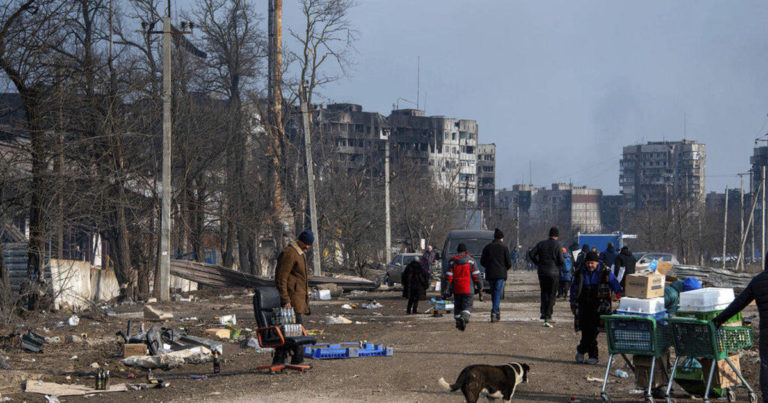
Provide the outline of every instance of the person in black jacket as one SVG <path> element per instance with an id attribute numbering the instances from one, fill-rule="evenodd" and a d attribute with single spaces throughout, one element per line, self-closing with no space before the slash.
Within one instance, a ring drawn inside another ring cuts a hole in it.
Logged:
<path id="1" fill-rule="evenodd" d="M 600 256 L 601 259 L 606 266 L 610 268 L 614 265 L 615 260 L 618 255 L 615 250 L 613 242 L 609 242 L 606 248 L 605 252 L 601 253 Z"/>
<path id="2" fill-rule="evenodd" d="M 564 263 L 562 249 L 558 240 L 559 235 L 559 231 L 557 227 L 552 227 L 549 232 L 549 239 L 539 242 L 529 253 L 529 258 L 538 268 L 538 275 L 540 283 L 541 293 L 541 319 L 544 320 L 543 327 L 552 327 L 551 320 L 554 306 L 556 298 L 556 294 L 559 283 L 559 269 Z"/>
<path id="3" fill-rule="evenodd" d="M 627 246 L 623 246 L 620 251 L 619 255 L 615 259 L 613 263 L 614 270 L 613 273 L 620 282 L 623 290 L 624 289 L 627 276 L 635 273 L 636 260 Z M 625 268 L 623 274 L 621 274 L 621 267 Z"/>
<path id="4" fill-rule="evenodd" d="M 760 321 L 759 338 L 760 374 L 760 386 L 763 397 L 763 402 L 768 401 L 768 253 L 764 259 L 765 263 L 764 271 L 753 278 L 746 287 L 723 312 L 713 319 L 715 326 L 719 327 L 727 320 L 742 310 L 755 299 L 758 308 Z"/>
<path id="5" fill-rule="evenodd" d="M 584 244 L 582 248 L 582 249 L 577 256 L 574 266 L 574 271 L 583 267 L 584 267 L 587 253 L 591 250 L 588 244 Z"/>
<path id="6" fill-rule="evenodd" d="M 485 269 L 485 278 L 489 283 L 492 298 L 491 323 L 496 322 L 500 320 L 500 301 L 503 291 L 505 282 L 507 278 L 507 271 L 512 267 L 509 250 L 503 243 L 503 233 L 497 227 L 494 232 L 494 241 L 485 246 L 482 252 L 481 259 L 481 264 Z"/>
<path id="7" fill-rule="evenodd" d="M 429 283 L 429 275 L 423 268 L 420 262 L 414 259 L 412 262 L 407 265 L 402 275 L 402 281 L 404 285 L 408 284 L 407 288 L 408 292 L 408 301 L 406 314 L 414 314 L 418 313 L 418 302 L 421 301 L 426 300 L 426 293 Z"/>

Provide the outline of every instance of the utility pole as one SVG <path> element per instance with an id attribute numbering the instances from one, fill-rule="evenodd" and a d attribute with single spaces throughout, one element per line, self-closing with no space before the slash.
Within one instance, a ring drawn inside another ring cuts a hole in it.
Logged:
<path id="1" fill-rule="evenodd" d="M 744 267 L 744 251 L 747 237 L 747 233 L 751 227 L 754 232 L 754 226 L 753 224 L 755 208 L 757 204 L 757 197 L 752 196 L 752 203 L 747 224 L 747 231 L 745 231 L 741 234 L 740 249 L 739 257 L 737 261 L 737 268 L 740 264 L 743 269 Z M 760 184 L 757 190 L 758 191 L 752 190 L 753 195 L 759 193 L 762 188 L 762 184 Z"/>
<path id="2" fill-rule="evenodd" d="M 317 212 L 315 194 L 314 178 L 312 156 L 310 132 L 310 120 L 307 102 L 307 89 L 305 83 L 301 83 L 300 96 L 301 109 L 304 131 L 304 141 L 306 158 L 308 187 L 310 210 L 311 229 L 315 236 L 313 259 L 313 271 L 315 276 L 321 276 L 321 265 L 320 256 L 321 252 L 319 234 L 317 223 Z"/>
<path id="3" fill-rule="evenodd" d="M 726 250 L 727 232 L 728 210 L 728 186 L 726 186 L 725 191 L 725 205 L 724 222 L 723 239 L 722 268 L 725 269 L 726 267 Z"/>
<path id="4" fill-rule="evenodd" d="M 756 223 L 751 226 L 751 236 L 750 259 L 750 263 L 754 263 L 754 257 L 756 245 L 755 244 L 755 229 Z M 754 174 L 753 170 L 750 170 L 750 194 L 753 200 L 753 205 L 756 201 L 758 192 L 755 190 L 754 181 Z M 752 213 L 754 215 L 754 208 Z"/>
<path id="5" fill-rule="evenodd" d="M 519 241 L 520 223 L 519 206 L 516 201 L 515 211 L 516 223 L 516 240 L 515 247 L 519 247 Z M 520 253 L 520 250 L 518 250 L 518 253 Z"/>
<path id="6" fill-rule="evenodd" d="M 391 251 L 391 230 L 390 207 L 390 141 L 391 129 L 387 128 L 384 133 L 386 137 L 385 142 L 385 253 L 384 257 L 386 262 L 389 262 Z"/>
<path id="7" fill-rule="evenodd" d="M 744 200 L 744 184 L 743 177 L 744 173 L 739 173 L 740 181 L 740 201 L 739 205 L 740 223 L 740 231 L 739 233 L 741 238 L 744 231 L 744 210 L 743 206 Z M 739 263 L 743 264 L 742 265 L 741 270 L 744 271 L 743 262 L 743 249 L 740 249 L 739 256 L 737 262 L 736 271 L 740 271 Z"/>
<path id="8" fill-rule="evenodd" d="M 762 195 L 761 218 L 762 223 L 761 226 L 761 246 L 762 244 L 760 261 L 761 263 L 761 267 L 765 267 L 765 250 L 766 246 L 765 239 L 765 224 L 766 192 L 766 167 L 764 164 L 762 167 L 761 183 L 762 187 Z"/>
<path id="9" fill-rule="evenodd" d="M 268 0 L 268 121 L 273 127 L 274 134 L 277 138 L 273 140 L 273 151 L 272 159 L 274 163 L 278 162 L 278 144 L 283 135 L 282 118 L 282 94 L 281 90 L 282 80 L 282 0 Z M 275 193 L 273 197 L 273 205 L 275 217 L 280 218 L 282 211 L 282 183 L 276 166 L 273 173 L 273 178 L 275 185 Z"/>
<path id="10" fill-rule="evenodd" d="M 181 22 L 181 30 L 175 31 L 171 23 L 171 1 L 167 0 L 167 15 L 163 19 L 163 31 L 148 31 L 149 34 L 162 34 L 163 62 L 163 130 L 162 163 L 161 221 L 160 260 L 157 285 L 159 289 L 154 291 L 162 302 L 170 299 L 169 293 L 170 283 L 170 268 L 171 198 L 171 165 L 172 143 L 171 97 L 172 93 L 171 77 L 171 34 L 192 33 L 193 23 Z M 142 29 L 146 30 L 147 24 L 142 22 Z M 189 31 L 185 30 L 189 25 Z"/>

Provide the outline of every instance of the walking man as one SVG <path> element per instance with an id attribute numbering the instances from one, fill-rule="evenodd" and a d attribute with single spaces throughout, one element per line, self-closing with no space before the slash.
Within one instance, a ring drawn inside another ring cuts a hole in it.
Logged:
<path id="1" fill-rule="evenodd" d="M 559 231 L 557 227 L 552 227 L 549 232 L 549 238 L 538 243 L 529 253 L 529 258 L 538 268 L 538 274 L 541 292 L 541 303 L 540 312 L 544 327 L 552 327 L 551 320 L 556 298 L 556 294 L 559 283 L 559 272 L 560 268 L 564 263 L 562 249 L 558 240 L 559 236 Z"/>
<path id="2" fill-rule="evenodd" d="M 454 294 L 454 315 L 457 329 L 464 331 L 469 320 L 472 311 L 474 290 L 480 286 L 479 278 L 480 272 L 470 255 L 465 244 L 461 243 L 457 246 L 457 255 L 451 259 L 446 276 L 449 284 L 448 295 Z"/>
<path id="3" fill-rule="evenodd" d="M 625 287 L 626 277 L 631 274 L 635 273 L 636 260 L 627 246 L 623 246 L 621 249 L 619 254 L 612 263 L 614 267 L 614 273 L 623 288 Z"/>
<path id="4" fill-rule="evenodd" d="M 573 266 L 572 262 L 571 253 L 564 248 L 563 247 L 564 264 L 560 268 L 559 288 L 558 289 L 557 297 L 567 298 L 570 288 L 572 280 Z"/>
<path id="5" fill-rule="evenodd" d="M 310 313 L 309 304 L 309 292 L 307 268 L 307 253 L 314 242 L 314 234 L 309 230 L 305 230 L 300 234 L 295 242 L 291 242 L 279 255 L 275 275 L 275 282 L 280 298 L 280 305 L 284 308 L 294 308 L 296 323 L 302 324 L 303 315 Z M 291 364 L 300 364 L 304 362 L 303 349 L 300 345 L 292 350 Z M 285 352 L 276 352 L 273 358 L 273 365 L 284 364 L 286 359 Z"/>
<path id="6" fill-rule="evenodd" d="M 431 268 L 434 264 L 436 259 L 436 255 L 431 245 L 428 245 L 423 254 L 421 258 L 421 265 L 423 269 L 427 274 L 431 274 Z"/>
<path id="7" fill-rule="evenodd" d="M 485 246 L 482 252 L 481 259 L 481 264 L 485 269 L 485 277 L 489 284 L 492 298 L 491 323 L 500 321 L 500 301 L 504 288 L 504 284 L 507 278 L 507 271 L 511 268 L 512 264 L 508 248 L 503 243 L 503 239 L 504 235 L 500 229 L 496 228 L 494 232 L 494 241 Z"/>

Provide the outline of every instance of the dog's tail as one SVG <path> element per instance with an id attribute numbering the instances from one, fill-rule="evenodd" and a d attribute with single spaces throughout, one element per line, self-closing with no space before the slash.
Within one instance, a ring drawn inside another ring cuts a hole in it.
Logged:
<path id="1" fill-rule="evenodd" d="M 444 389 L 452 392 L 457 390 L 459 387 L 458 383 L 456 384 L 449 384 L 442 376 L 438 381 L 439 385 Z"/>

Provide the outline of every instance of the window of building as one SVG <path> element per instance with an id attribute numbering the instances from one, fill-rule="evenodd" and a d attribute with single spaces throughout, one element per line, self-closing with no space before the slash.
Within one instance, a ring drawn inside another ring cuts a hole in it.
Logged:
<path id="1" fill-rule="evenodd" d="M 469 154 L 473 154 L 474 152 L 474 147 L 472 146 L 466 146 L 466 150 L 465 152 Z"/>
<path id="2" fill-rule="evenodd" d="M 452 140 L 454 140 L 455 142 L 456 138 L 456 134 L 458 133 L 453 132 L 452 135 Z"/>

